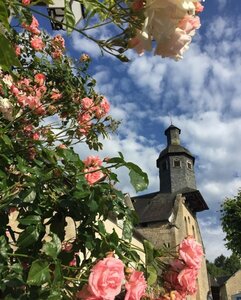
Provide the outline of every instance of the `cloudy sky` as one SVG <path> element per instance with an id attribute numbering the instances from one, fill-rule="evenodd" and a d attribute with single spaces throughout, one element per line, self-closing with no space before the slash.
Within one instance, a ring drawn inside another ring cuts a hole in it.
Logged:
<path id="1" fill-rule="evenodd" d="M 224 245 L 224 234 L 220 226 L 219 217 L 220 205 L 225 198 L 236 194 L 241 185 L 241 157 L 240 153 L 241 137 L 241 2 L 237 0 L 205 0 L 205 11 L 200 15 L 202 26 L 194 38 L 189 50 L 184 55 L 183 60 L 177 62 L 148 54 L 140 57 L 131 50 L 128 54 L 131 59 L 130 63 L 122 63 L 108 56 L 101 56 L 98 47 L 90 41 L 86 40 L 78 33 L 73 33 L 68 42 L 70 53 L 77 57 L 83 52 L 87 53 L 93 58 L 92 73 L 98 84 L 98 90 L 108 98 L 111 104 L 111 115 L 117 119 L 122 120 L 122 124 L 116 134 L 104 143 L 105 147 L 101 156 L 116 156 L 118 151 L 122 152 L 127 160 L 135 162 L 148 173 L 150 182 L 149 188 L 144 193 L 157 191 L 159 186 L 158 171 L 156 167 L 156 160 L 160 152 L 166 145 L 165 129 L 172 123 L 181 129 L 181 143 L 190 150 L 196 158 L 195 168 L 196 174 L 197 186 L 211 210 L 199 213 L 198 217 L 208 259 L 212 260 L 220 254 L 229 255 Z M 131 187 L 125 172 L 120 175 L 122 189 L 134 197 L 135 193 Z M 106 35 L 102 30 L 101 34 Z"/>

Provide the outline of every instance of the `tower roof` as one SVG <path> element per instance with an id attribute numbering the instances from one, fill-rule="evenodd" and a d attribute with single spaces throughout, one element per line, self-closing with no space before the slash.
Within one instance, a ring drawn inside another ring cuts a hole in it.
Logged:
<path id="1" fill-rule="evenodd" d="M 159 158 L 162 158 L 167 155 L 181 155 L 181 154 L 189 156 L 193 161 L 194 163 L 195 159 L 191 152 L 180 144 L 180 138 L 179 136 L 181 132 L 181 129 L 173 125 L 171 125 L 165 130 L 165 134 L 167 137 L 167 147 L 163 150 L 161 152 L 159 156 Z"/>

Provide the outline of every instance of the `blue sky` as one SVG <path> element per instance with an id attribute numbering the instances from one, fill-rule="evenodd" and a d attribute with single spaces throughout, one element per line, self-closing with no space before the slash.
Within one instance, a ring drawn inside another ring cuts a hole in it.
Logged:
<path id="1" fill-rule="evenodd" d="M 98 47 L 75 32 L 67 39 L 68 50 L 72 56 L 78 57 L 84 52 L 89 54 L 93 61 L 91 71 L 98 84 L 98 90 L 108 98 L 111 104 L 111 114 L 117 119 L 122 120 L 122 124 L 116 134 L 111 139 L 104 142 L 105 146 L 101 156 L 116 156 L 118 151 L 122 152 L 127 159 L 136 163 L 149 174 L 150 185 L 146 193 L 158 190 L 159 182 L 156 161 L 160 152 L 166 146 L 166 138 L 163 131 L 170 125 L 170 115 L 174 124 L 182 130 L 181 137 L 182 144 L 190 150 L 196 158 L 195 168 L 196 172 L 197 186 L 210 207 L 209 211 L 199 213 L 198 217 L 206 250 L 207 258 L 211 260 L 221 254 L 228 255 L 223 241 L 224 235 L 219 224 L 219 212 L 221 202 L 227 197 L 235 195 L 241 186 L 241 157 L 240 153 L 241 131 L 241 2 L 237 0 L 205 0 L 205 11 L 200 15 L 202 26 L 195 36 L 189 50 L 184 55 L 183 60 L 177 62 L 148 54 L 140 57 L 132 51 L 127 52 L 132 61 L 128 63 L 122 63 L 110 56 L 101 56 Z M 120 177 L 121 183 L 120 187 L 132 196 L 136 194 L 131 188 L 126 172 L 121 172 Z M 101 30 L 94 33 L 103 37 L 108 36 L 108 30 Z M 80 153 L 84 155 L 88 153 L 86 149 L 80 148 Z"/>

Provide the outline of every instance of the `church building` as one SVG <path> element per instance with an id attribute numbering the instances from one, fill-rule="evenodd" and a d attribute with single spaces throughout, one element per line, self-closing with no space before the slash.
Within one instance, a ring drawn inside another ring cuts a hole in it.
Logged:
<path id="1" fill-rule="evenodd" d="M 207 205 L 196 185 L 194 166 L 195 158 L 189 151 L 180 144 L 180 136 L 181 130 L 171 124 L 165 131 L 167 138 L 167 144 L 166 149 L 162 150 L 157 161 L 157 167 L 159 170 L 159 183 L 160 189 L 156 192 L 135 197 L 132 198 L 133 205 L 139 217 L 139 224 L 136 229 L 146 239 L 152 242 L 155 248 L 159 248 L 165 244 L 168 247 L 174 247 L 180 243 L 187 235 L 192 235 L 199 243 L 203 244 L 196 215 L 198 213 L 208 209 Z M 209 289 L 206 265 L 205 259 L 203 259 L 202 266 L 198 278 L 198 290 L 196 295 L 188 299 L 202 300 L 206 300 Z"/>

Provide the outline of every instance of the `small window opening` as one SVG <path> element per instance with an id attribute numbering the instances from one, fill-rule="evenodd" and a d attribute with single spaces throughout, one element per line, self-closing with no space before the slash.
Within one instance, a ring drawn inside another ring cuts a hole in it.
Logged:
<path id="1" fill-rule="evenodd" d="M 188 170 L 189 168 L 191 171 L 192 167 L 192 164 L 189 160 L 187 163 Z"/>
<path id="2" fill-rule="evenodd" d="M 173 163 L 174 167 L 179 167 L 180 169 L 181 165 L 181 161 L 177 159 L 175 159 Z"/>

